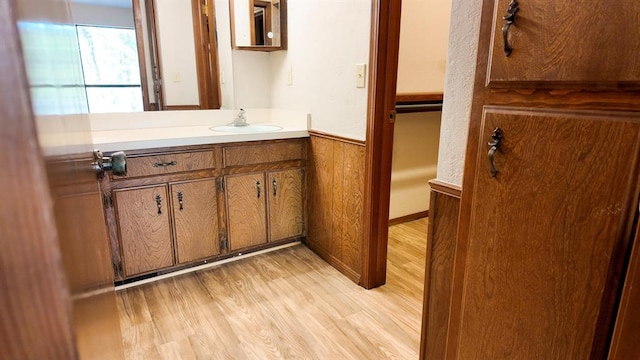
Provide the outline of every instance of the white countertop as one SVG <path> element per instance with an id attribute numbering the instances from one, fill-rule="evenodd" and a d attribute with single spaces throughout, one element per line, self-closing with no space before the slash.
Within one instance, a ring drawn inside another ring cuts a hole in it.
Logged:
<path id="1" fill-rule="evenodd" d="M 242 133 L 233 133 L 209 130 L 211 127 L 230 123 L 238 112 L 235 110 L 213 110 L 173 111 L 115 114 L 90 114 L 94 147 L 104 152 L 134 150 L 152 148 L 209 144 L 308 137 L 310 115 L 305 113 L 270 109 L 246 109 L 247 122 L 254 125 L 268 124 L 281 126 L 281 130 L 270 132 Z"/>

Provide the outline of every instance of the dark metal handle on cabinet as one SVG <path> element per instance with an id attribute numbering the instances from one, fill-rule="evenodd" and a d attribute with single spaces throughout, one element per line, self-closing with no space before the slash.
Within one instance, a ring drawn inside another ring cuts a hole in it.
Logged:
<path id="1" fill-rule="evenodd" d="M 509 5 L 507 11 L 506 15 L 502 17 L 506 22 L 502 28 L 503 37 L 504 43 L 504 54 L 508 57 L 512 54 L 513 49 L 509 43 L 508 36 L 511 25 L 513 25 L 515 21 L 516 14 L 519 10 L 519 5 L 517 0 L 512 0 Z"/>
<path id="2" fill-rule="evenodd" d="M 157 162 L 152 164 L 153 167 L 166 167 L 174 165 L 177 165 L 177 163 L 174 159 L 174 161 L 168 162 L 159 163 Z"/>
<path id="3" fill-rule="evenodd" d="M 179 205 L 179 210 L 182 211 L 183 209 L 183 194 L 180 190 L 177 194 Z"/>
<path id="4" fill-rule="evenodd" d="M 277 181 L 275 178 L 272 182 L 273 192 L 273 196 L 276 196 L 277 194 Z"/>
<path id="5" fill-rule="evenodd" d="M 503 132 L 500 128 L 496 128 L 492 135 L 492 141 L 487 144 L 490 148 L 488 152 L 488 157 L 491 169 L 491 176 L 495 178 L 498 172 L 495 166 L 494 161 L 495 154 L 499 147 L 500 143 L 503 138 Z"/>
<path id="6" fill-rule="evenodd" d="M 261 185 L 260 181 L 257 181 L 256 183 L 257 197 L 260 198 L 261 190 Z"/>
<path id="7" fill-rule="evenodd" d="M 160 215 L 162 214 L 161 205 L 162 200 L 160 195 L 156 195 L 155 199 L 158 211 L 157 214 Z"/>

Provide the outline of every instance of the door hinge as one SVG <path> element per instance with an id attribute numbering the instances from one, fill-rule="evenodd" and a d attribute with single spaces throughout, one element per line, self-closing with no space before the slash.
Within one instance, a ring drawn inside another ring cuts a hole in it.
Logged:
<path id="1" fill-rule="evenodd" d="M 221 177 L 216 180 L 216 183 L 218 191 L 224 191 L 224 179 Z"/>
<path id="2" fill-rule="evenodd" d="M 108 208 L 113 207 L 113 203 L 114 203 L 112 194 L 103 194 L 103 204 L 104 208 Z"/>
<path id="3" fill-rule="evenodd" d="M 228 240 L 226 235 L 222 235 L 220 239 L 220 249 L 223 250 L 228 250 Z"/>
<path id="4" fill-rule="evenodd" d="M 113 263 L 114 275 L 116 278 L 123 275 L 122 270 L 122 264 L 121 262 L 119 263 Z"/>
<path id="5" fill-rule="evenodd" d="M 209 16 L 208 5 L 208 1 L 205 0 L 204 3 L 203 5 L 202 3 L 202 16 L 203 14 L 206 18 L 207 17 Z"/>

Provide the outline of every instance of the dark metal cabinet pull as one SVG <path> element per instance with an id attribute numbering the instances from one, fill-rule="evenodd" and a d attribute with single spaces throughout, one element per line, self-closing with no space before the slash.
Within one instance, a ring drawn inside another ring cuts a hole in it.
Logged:
<path id="1" fill-rule="evenodd" d="M 157 214 L 160 215 L 162 214 L 161 205 L 162 200 L 160 195 L 156 195 L 155 199 L 158 211 Z"/>
<path id="2" fill-rule="evenodd" d="M 183 209 L 183 194 L 180 190 L 177 194 L 179 205 L 179 210 L 182 211 Z"/>
<path id="3" fill-rule="evenodd" d="M 261 185 L 260 181 L 257 181 L 256 183 L 257 197 L 260 198 L 261 192 Z"/>
<path id="4" fill-rule="evenodd" d="M 275 178 L 272 182 L 273 192 L 273 196 L 276 196 L 277 194 L 277 181 Z"/>
<path id="5" fill-rule="evenodd" d="M 159 163 L 157 162 L 152 164 L 153 167 L 166 167 L 174 165 L 177 165 L 177 163 L 174 159 L 174 161 L 168 162 Z"/>
<path id="6" fill-rule="evenodd" d="M 487 144 L 490 148 L 488 152 L 488 157 L 491 169 L 491 176 L 496 178 L 498 171 L 494 164 L 494 160 L 495 154 L 499 147 L 500 143 L 503 138 L 503 132 L 500 128 L 496 128 L 492 135 L 492 141 Z"/>
<path id="7" fill-rule="evenodd" d="M 503 37 L 504 43 L 504 54 L 508 57 L 512 54 L 513 49 L 509 43 L 508 36 L 511 25 L 513 25 L 515 21 L 516 14 L 519 10 L 519 5 L 517 0 L 512 0 L 509 5 L 506 15 L 502 17 L 506 22 L 502 28 Z"/>

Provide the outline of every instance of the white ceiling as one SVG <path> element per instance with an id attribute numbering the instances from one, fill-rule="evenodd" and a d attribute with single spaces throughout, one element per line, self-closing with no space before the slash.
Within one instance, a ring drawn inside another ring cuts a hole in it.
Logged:
<path id="1" fill-rule="evenodd" d="M 71 0 L 71 2 L 76 3 L 88 4 L 104 6 L 123 8 L 131 8 L 132 4 L 131 0 Z"/>

